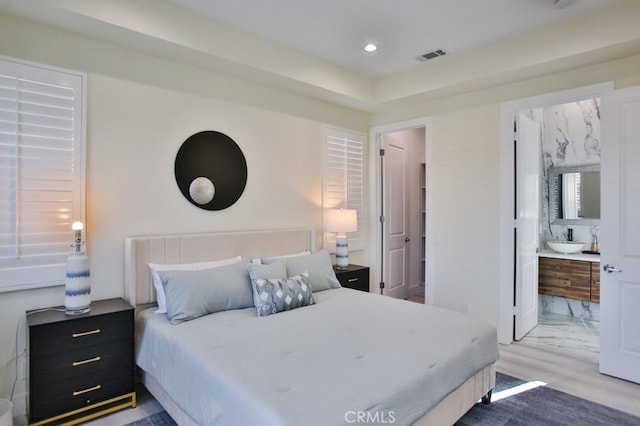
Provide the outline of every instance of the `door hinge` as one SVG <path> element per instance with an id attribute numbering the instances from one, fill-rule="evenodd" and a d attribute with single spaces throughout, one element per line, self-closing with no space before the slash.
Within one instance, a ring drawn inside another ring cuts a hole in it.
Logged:
<path id="1" fill-rule="evenodd" d="M 380 156 L 384 156 L 385 154 L 385 149 L 380 149 L 379 154 Z"/>
<path id="2" fill-rule="evenodd" d="M 513 128 L 514 133 L 518 132 L 517 131 L 517 121 L 515 120 L 514 119 Z"/>
<path id="3" fill-rule="evenodd" d="M 385 221 L 385 216 L 383 215 L 381 215 L 379 219 L 380 223 L 384 223 Z"/>
<path id="4" fill-rule="evenodd" d="M 513 228 L 516 229 L 518 228 L 518 219 L 513 219 Z"/>
<path id="5" fill-rule="evenodd" d="M 517 308 L 518 307 L 514 306 L 512 308 L 512 313 L 514 316 L 517 315 Z"/>

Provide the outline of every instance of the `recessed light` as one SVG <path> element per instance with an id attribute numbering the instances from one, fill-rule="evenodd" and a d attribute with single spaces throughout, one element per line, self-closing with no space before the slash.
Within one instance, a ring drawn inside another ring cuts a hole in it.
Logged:
<path id="1" fill-rule="evenodd" d="M 378 46 L 377 45 L 373 43 L 368 43 L 370 44 L 365 45 L 363 49 L 367 52 L 375 52 L 378 48 Z"/>

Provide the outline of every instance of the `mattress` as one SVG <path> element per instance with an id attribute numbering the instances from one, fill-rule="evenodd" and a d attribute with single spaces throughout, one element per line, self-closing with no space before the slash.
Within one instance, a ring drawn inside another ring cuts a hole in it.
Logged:
<path id="1" fill-rule="evenodd" d="M 407 426 L 421 417 L 468 378 L 498 359 L 496 328 L 459 313 L 344 288 L 314 292 L 315 305 L 258 318 L 253 308 L 221 312 L 176 325 L 149 309 L 139 315 L 137 342 L 137 364 L 160 384 L 171 399 L 200 425 L 224 425 L 255 424 L 279 426 L 351 424 L 356 417 Z"/>

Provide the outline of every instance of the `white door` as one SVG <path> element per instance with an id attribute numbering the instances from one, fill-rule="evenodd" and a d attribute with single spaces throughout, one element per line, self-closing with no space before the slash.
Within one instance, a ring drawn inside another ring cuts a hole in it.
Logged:
<path id="1" fill-rule="evenodd" d="M 602 98 L 602 136 L 600 245 L 601 251 L 601 289 L 600 372 L 640 384 L 640 87 L 611 92 Z"/>
<path id="2" fill-rule="evenodd" d="M 382 135 L 382 146 L 385 152 L 383 161 L 384 189 L 384 269 L 383 280 L 385 284 L 384 295 L 403 299 L 408 297 L 408 287 L 407 283 L 408 261 L 407 245 L 408 241 L 408 231 L 406 185 L 406 173 L 408 149 L 407 142 L 399 138 L 389 138 Z"/>
<path id="3" fill-rule="evenodd" d="M 540 156 L 541 146 L 539 125 L 522 114 L 518 114 L 516 129 L 516 241 L 515 290 L 516 303 L 515 316 L 515 340 L 520 340 L 538 324 L 538 259 L 537 254 L 539 235 L 538 227 L 539 221 L 540 189 Z"/>

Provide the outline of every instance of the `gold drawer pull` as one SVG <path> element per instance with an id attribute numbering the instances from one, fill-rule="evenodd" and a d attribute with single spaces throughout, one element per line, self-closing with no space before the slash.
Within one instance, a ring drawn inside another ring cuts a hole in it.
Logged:
<path id="1" fill-rule="evenodd" d="M 349 282 L 354 282 L 359 280 L 359 278 L 352 278 L 347 281 Z"/>
<path id="2" fill-rule="evenodd" d="M 73 392 L 73 396 L 77 396 L 83 394 L 101 389 L 101 385 L 96 385 L 96 386 L 82 390 Z"/>
<path id="3" fill-rule="evenodd" d="M 96 356 L 96 357 L 80 361 L 76 361 L 72 363 L 72 366 L 78 366 L 87 364 L 99 361 L 101 360 L 101 357 L 100 356 Z"/>
<path id="4" fill-rule="evenodd" d="M 85 332 L 77 333 L 72 334 L 72 337 L 75 338 L 82 337 L 95 334 L 99 334 L 101 331 L 100 329 L 97 329 L 89 331 Z"/>

